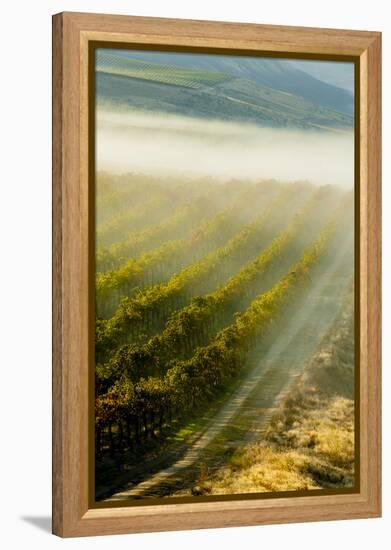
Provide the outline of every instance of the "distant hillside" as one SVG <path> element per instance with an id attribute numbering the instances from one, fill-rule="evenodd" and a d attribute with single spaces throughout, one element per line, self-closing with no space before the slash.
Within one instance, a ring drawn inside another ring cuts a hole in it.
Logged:
<path id="1" fill-rule="evenodd" d="M 121 52 L 105 51 L 101 50 L 97 57 L 97 92 L 98 102 L 114 108 L 126 107 L 146 111 L 169 113 L 203 118 L 250 122 L 270 127 L 323 128 L 351 128 L 353 121 L 351 116 L 314 103 L 294 94 L 257 84 L 252 80 L 237 77 L 227 73 L 203 69 L 189 69 L 161 63 L 154 63 L 130 58 Z"/>
<path id="2" fill-rule="evenodd" d="M 206 55 L 182 53 L 137 51 L 124 51 L 118 50 L 115 54 L 119 56 L 180 67 L 188 69 L 194 69 L 221 72 L 225 74 L 250 80 L 258 84 L 294 94 L 325 107 L 347 114 L 353 114 L 353 96 L 349 91 L 322 81 L 301 69 L 303 61 L 295 64 L 290 60 L 268 58 L 218 55 Z"/>
<path id="3" fill-rule="evenodd" d="M 96 68 L 99 73 L 111 74 L 136 78 L 153 81 L 196 89 L 205 86 L 212 86 L 220 82 L 232 79 L 233 77 L 221 72 L 192 69 L 188 68 L 184 69 L 176 66 L 144 61 L 137 59 L 130 58 L 129 56 L 119 55 L 115 52 L 104 50 L 100 50 L 96 63 Z"/>

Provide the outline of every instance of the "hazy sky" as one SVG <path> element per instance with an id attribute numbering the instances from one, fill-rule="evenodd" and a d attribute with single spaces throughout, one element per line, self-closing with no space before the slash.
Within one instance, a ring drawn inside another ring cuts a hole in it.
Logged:
<path id="1" fill-rule="evenodd" d="M 343 88 L 353 93 L 354 91 L 354 64 L 352 63 L 321 61 L 299 60 L 292 60 L 288 62 L 294 66 L 318 79 L 330 84 Z"/>

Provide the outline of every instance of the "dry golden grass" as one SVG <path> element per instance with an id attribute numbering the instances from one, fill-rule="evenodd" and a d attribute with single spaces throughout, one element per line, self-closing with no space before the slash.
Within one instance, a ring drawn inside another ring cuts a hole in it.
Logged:
<path id="1" fill-rule="evenodd" d="M 249 445 L 234 455 L 229 464 L 209 478 L 203 473 L 196 484 L 203 494 L 227 494 L 261 492 L 275 492 L 348 487 L 354 484 L 354 434 L 353 367 L 354 363 L 352 309 L 350 304 L 334 328 L 329 334 L 316 354 L 311 358 L 301 377 L 281 404 L 277 413 L 271 418 L 261 441 Z"/>
<path id="2" fill-rule="evenodd" d="M 295 420 L 288 431 L 279 433 L 280 439 L 279 443 L 271 441 L 267 434 L 264 441 L 250 445 L 234 457 L 228 467 L 221 470 L 214 479 L 200 479 L 198 484 L 206 494 L 227 494 L 258 492 L 274 492 L 316 489 L 322 487 L 344 487 L 352 485 L 354 469 L 354 443 L 353 402 L 345 398 L 333 398 L 328 405 L 311 411 L 307 411 L 303 418 Z"/>

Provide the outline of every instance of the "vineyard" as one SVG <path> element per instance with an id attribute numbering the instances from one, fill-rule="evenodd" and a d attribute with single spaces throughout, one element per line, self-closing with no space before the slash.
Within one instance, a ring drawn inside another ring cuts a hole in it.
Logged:
<path id="1" fill-rule="evenodd" d="M 102 50 L 98 52 L 96 67 L 98 72 L 150 81 L 196 89 L 202 86 L 213 85 L 231 79 L 229 75 L 224 74 L 220 72 L 192 69 L 184 69 L 179 67 L 144 61 L 136 59 L 131 59 L 127 57 L 118 55 L 118 52 L 111 52 L 108 50 Z"/>
<path id="2" fill-rule="evenodd" d="M 207 178 L 177 181 L 135 175 L 117 176 L 98 173 L 96 211 L 96 324 L 95 355 L 96 359 L 95 408 L 96 485 L 102 496 L 108 478 L 131 471 L 134 464 L 174 441 L 177 433 L 224 399 L 227 389 L 238 384 L 274 345 L 283 340 L 286 327 L 299 326 L 300 309 L 305 303 L 314 319 L 322 303 L 315 290 L 327 283 L 335 294 L 331 311 L 327 310 L 328 323 L 338 308 L 338 292 L 342 295 L 352 278 L 352 193 L 335 186 L 316 187 L 305 182 L 279 183 L 275 181 L 230 181 L 222 183 Z M 140 64 L 140 71 L 153 70 Z"/>

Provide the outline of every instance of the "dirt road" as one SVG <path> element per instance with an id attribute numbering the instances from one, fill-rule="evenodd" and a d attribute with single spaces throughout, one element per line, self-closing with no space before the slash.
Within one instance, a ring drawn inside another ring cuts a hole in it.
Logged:
<path id="1" fill-rule="evenodd" d="M 133 479 L 121 491 L 114 494 L 107 500 L 120 500 L 132 498 L 168 496 L 174 494 L 191 494 L 202 469 L 209 471 L 219 468 L 239 449 L 253 438 L 260 437 L 268 421 L 295 378 L 300 375 L 306 361 L 315 351 L 325 334 L 333 324 L 338 314 L 350 280 L 352 243 L 349 238 L 340 248 L 333 263 L 328 265 L 326 270 L 314 279 L 305 298 L 295 314 L 287 323 L 282 337 L 276 339 L 265 354 L 255 364 L 241 384 L 210 421 L 205 428 L 192 438 L 192 442 L 179 458 L 166 467 L 138 480 Z"/>

